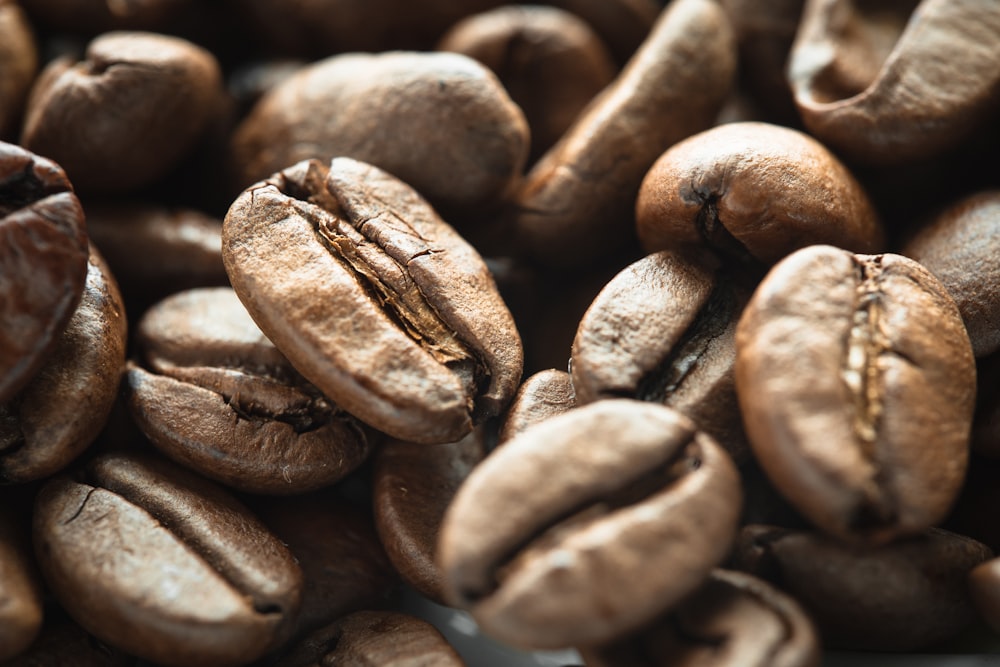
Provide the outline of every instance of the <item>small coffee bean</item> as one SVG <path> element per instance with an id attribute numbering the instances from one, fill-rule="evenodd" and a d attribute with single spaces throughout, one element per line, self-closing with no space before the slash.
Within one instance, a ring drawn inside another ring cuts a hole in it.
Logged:
<path id="1" fill-rule="evenodd" d="M 6 403 L 32 378 L 59 341 L 59 336 L 78 305 L 87 278 L 88 242 L 83 211 L 70 183 L 60 166 L 13 144 L 0 142 L 0 292 L 0 403 Z"/>
<path id="2" fill-rule="evenodd" d="M 43 592 L 34 564 L 29 541 L 21 531 L 9 509 L 0 507 L 0 660 L 5 662 L 25 651 L 34 641 L 42 627 L 43 615 Z"/>
<path id="3" fill-rule="evenodd" d="M 666 407 L 620 398 L 598 402 L 541 422 L 498 448 L 475 469 L 460 488 L 445 517 L 437 553 L 450 603 L 469 610 L 485 633 L 519 647 L 556 648 L 604 642 L 636 629 L 695 589 L 726 554 L 733 540 L 741 503 L 738 472 L 723 450 L 683 415 Z"/>
<path id="4" fill-rule="evenodd" d="M 586 647 L 581 650 L 587 667 L 694 667 L 700 665 L 719 667 L 817 667 L 820 663 L 820 647 L 817 633 L 805 611 L 791 598 L 756 577 L 740 572 L 717 569 L 712 571 L 705 583 L 673 609 L 633 635 L 600 647 Z"/>
<path id="5" fill-rule="evenodd" d="M 173 464 L 136 455 L 116 454 L 95 458 L 80 475 L 81 482 L 64 475 L 47 482 L 37 497 L 34 515 L 35 549 L 43 575 L 54 595 L 74 619 L 97 637 L 136 656 L 165 665 L 238 665 L 254 660 L 282 639 L 301 602 L 302 572 L 289 551 L 248 510 L 220 488 Z"/>
<path id="6" fill-rule="evenodd" d="M 846 540 L 883 543 L 900 536 L 918 534 L 943 519 L 958 495 L 966 470 L 975 391 L 975 367 L 969 340 L 956 307 L 939 281 L 918 263 L 898 255 L 858 255 L 830 246 L 812 246 L 793 253 L 774 267 L 754 293 L 737 327 L 736 388 L 746 428 L 755 456 L 774 484 L 800 512 L 825 531 Z"/>
<path id="7" fill-rule="evenodd" d="M 972 539 L 936 528 L 876 549 L 861 549 L 817 533 L 757 525 L 744 527 L 734 554 L 734 567 L 769 580 L 800 603 L 815 622 L 825 647 L 851 650 L 914 651 L 955 636 L 972 623 L 976 615 L 966 581 L 971 569 L 993 557 L 990 548 Z"/>
<path id="8" fill-rule="evenodd" d="M 378 168 L 347 158 L 336 158 L 328 167 L 317 161 L 302 162 L 248 189 L 235 201 L 226 217 L 223 230 L 223 257 L 234 288 L 255 321 L 300 373 L 340 406 L 373 427 L 403 440 L 427 443 L 453 442 L 470 432 L 474 423 L 502 413 L 516 389 L 524 361 L 517 329 L 482 259 L 413 189 Z"/>
<path id="9" fill-rule="evenodd" d="M 605 398 L 621 397 L 661 403 L 686 414 L 738 460 L 747 456 L 748 447 L 741 423 L 734 382 L 735 326 L 750 293 L 724 271 L 703 266 L 677 253 L 665 251 L 648 256 L 626 267 L 606 285 L 581 319 L 572 347 L 571 374 L 577 403 L 584 404 Z"/>
<path id="10" fill-rule="evenodd" d="M 116 281 L 96 249 L 91 246 L 86 283 L 80 302 L 46 362 L 25 387 L 9 401 L 0 404 L 0 480 L 7 482 L 24 482 L 47 477 L 63 469 L 93 443 L 107 422 L 117 397 L 125 362 L 127 324 L 123 303 Z"/>
<path id="11" fill-rule="evenodd" d="M 847 168 L 823 145 L 799 131 L 764 123 L 730 123 L 699 133 L 668 149 L 644 176 L 636 205 L 636 218 L 639 237 L 648 253 L 669 248 L 692 254 L 716 254 L 730 263 L 770 266 L 796 249 L 809 245 L 825 243 L 868 254 L 882 250 L 884 234 L 875 211 L 862 187 Z"/>
<path id="12" fill-rule="evenodd" d="M 550 369 L 537 372 L 525 380 L 519 388 L 505 417 L 499 436 L 500 443 L 507 441 L 535 424 L 568 411 L 577 405 L 571 375 L 564 371 Z"/>
<path id="13" fill-rule="evenodd" d="M 860 161 L 882 164 L 898 164 L 935 155 L 969 137 L 989 120 L 997 105 L 1000 71 L 992 65 L 1000 58 L 1000 4 L 970 0 L 924 0 L 884 4 L 858 3 L 847 0 L 811 0 L 806 3 L 796 40 L 789 57 L 788 72 L 801 118 L 810 132 L 831 148 Z M 942 45 L 948 45 L 948 59 L 941 58 Z"/>

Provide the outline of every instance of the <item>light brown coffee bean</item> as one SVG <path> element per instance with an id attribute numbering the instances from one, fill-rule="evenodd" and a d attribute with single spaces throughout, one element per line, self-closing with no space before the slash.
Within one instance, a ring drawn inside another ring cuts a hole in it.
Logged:
<path id="1" fill-rule="evenodd" d="M 600 647 L 583 647 L 581 652 L 587 667 L 694 667 L 708 665 L 715 667 L 817 667 L 820 663 L 820 644 L 815 628 L 805 611 L 794 600 L 760 579 L 742 572 L 716 569 L 709 576 L 706 582 L 676 607 L 637 633 Z"/>
<path id="2" fill-rule="evenodd" d="M 710 127 L 731 86 L 735 65 L 735 42 L 725 14 L 714 0 L 677 0 L 662 13 L 652 31 L 617 79 L 596 98 L 556 145 L 545 154 L 531 170 L 513 201 L 515 233 L 525 252 L 551 265 L 580 266 L 633 241 L 634 204 L 643 176 L 663 151 L 679 140 Z"/>
<path id="3" fill-rule="evenodd" d="M 55 348 L 30 383 L 9 401 L 0 404 L 0 481 L 23 482 L 47 477 L 61 470 L 91 445 L 107 422 L 117 397 L 125 362 L 127 325 L 126 315 L 116 280 L 95 247 L 91 246 L 87 278 L 79 304 L 59 338 Z"/>
<path id="4" fill-rule="evenodd" d="M 884 234 L 876 213 L 861 185 L 841 162 L 821 144 L 799 131 L 764 123 L 730 123 L 697 134 L 665 151 L 644 177 L 636 205 L 637 234 L 648 252 L 670 249 L 691 253 L 714 253 L 732 264 L 771 265 L 796 249 L 809 245 L 824 243 L 868 254 L 882 250 Z"/>
<path id="5" fill-rule="evenodd" d="M 301 601 L 302 573 L 290 552 L 250 512 L 222 489 L 168 462 L 117 453 L 90 462 L 78 481 L 63 475 L 48 482 L 37 497 L 34 518 L 35 549 L 46 583 L 74 619 L 97 637 L 134 655 L 165 665 L 237 665 L 252 661 L 283 639 Z"/>
<path id="6" fill-rule="evenodd" d="M 567 372 L 554 369 L 550 369 L 537 372 L 525 380 L 519 388 L 505 416 L 499 436 L 499 442 L 503 443 L 538 423 L 568 411 L 576 406 L 576 398 L 571 376 Z"/>
<path id="7" fill-rule="evenodd" d="M 808 130 L 831 148 L 860 161 L 882 164 L 899 164 L 937 154 L 967 138 L 988 120 L 1000 101 L 1000 73 L 994 65 L 1000 57 L 1000 4 L 975 0 L 906 0 L 889 3 L 870 3 L 847 0 L 808 0 L 789 60 L 788 70 L 798 109 Z"/>
<path id="8" fill-rule="evenodd" d="M 485 634 L 524 648 L 554 648 L 604 642 L 636 629 L 698 587 L 731 546 L 741 503 L 737 470 L 722 449 L 683 415 L 663 406 L 621 399 L 596 402 L 541 422 L 492 452 L 466 479 L 445 516 L 437 553 L 450 603 L 469 610 Z"/>
<path id="9" fill-rule="evenodd" d="M 775 485 L 799 511 L 824 530 L 843 539 L 876 543 L 919 533 L 943 520 L 958 494 L 966 471 L 975 387 L 975 367 L 971 347 L 956 306 L 938 280 L 919 264 L 900 255 L 858 255 L 830 246 L 812 246 L 792 254 L 772 269 L 748 303 L 737 329 L 736 387 L 748 436 L 757 459 Z"/>
<path id="10" fill-rule="evenodd" d="M 473 424 L 501 413 L 516 390 L 524 360 L 517 329 L 482 259 L 412 188 L 378 168 L 347 158 L 337 158 L 328 167 L 316 161 L 302 162 L 247 190 L 234 203 L 226 217 L 223 232 L 223 255 L 233 286 L 255 321 L 297 370 L 337 404 L 366 423 L 397 438 L 424 443 L 453 442 L 471 431 Z"/>

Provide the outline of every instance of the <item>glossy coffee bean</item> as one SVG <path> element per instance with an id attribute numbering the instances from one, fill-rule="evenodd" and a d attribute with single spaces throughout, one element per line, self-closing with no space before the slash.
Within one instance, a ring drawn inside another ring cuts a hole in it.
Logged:
<path id="1" fill-rule="evenodd" d="M 734 376 L 736 324 L 750 293 L 731 275 L 687 259 L 679 253 L 665 251 L 650 255 L 626 267 L 604 287 L 581 320 L 572 346 L 571 375 L 578 405 L 606 398 L 624 397 L 665 404 L 687 415 L 739 460 L 746 457 L 748 450 L 736 398 Z"/>
<path id="2" fill-rule="evenodd" d="M 165 665 L 239 665 L 256 659 L 282 639 L 301 602 L 302 572 L 289 551 L 242 505 L 219 487 L 168 462 L 124 454 L 111 454 L 93 460 L 75 479 L 64 475 L 53 479 L 39 492 L 34 513 L 35 550 L 47 585 L 73 618 L 95 636 L 134 655 Z"/>
<path id="3" fill-rule="evenodd" d="M 817 667 L 820 663 L 820 643 L 811 620 L 799 604 L 764 581 L 742 572 L 715 569 L 698 589 L 668 613 L 634 634 L 601 647 L 586 647 L 581 650 L 587 667 L 694 667 L 704 665 L 719 667 Z"/>
<path id="4" fill-rule="evenodd" d="M 796 249 L 813 244 L 829 244 L 859 252 L 873 253 L 882 250 L 884 234 L 875 211 L 864 190 L 848 169 L 820 143 L 801 132 L 772 124 L 751 122 L 724 124 L 691 137 L 667 150 L 645 175 L 636 205 L 636 218 L 639 237 L 648 252 L 672 248 L 680 252 L 714 254 L 728 262 L 770 266 Z"/>
<path id="5" fill-rule="evenodd" d="M 175 294 L 150 309 L 138 324 L 136 342 L 146 366 L 130 363 L 126 379 L 128 405 L 137 424 L 158 449 L 177 462 L 235 488 L 256 493 L 288 494 L 305 492 L 335 483 L 362 464 L 369 454 L 369 437 L 360 423 L 322 395 L 319 390 L 303 379 L 253 322 L 231 287 L 193 289 Z"/>
<path id="6" fill-rule="evenodd" d="M 38 78 L 26 111 L 21 141 L 26 148 L 51 157 L 63 166 L 75 186 L 79 190 L 121 193 L 147 185 L 166 175 L 184 156 L 191 152 L 218 110 L 222 91 L 219 64 L 211 53 L 181 38 L 142 32 L 103 33 L 90 44 L 83 62 L 60 58 L 50 63 Z"/>
<path id="7" fill-rule="evenodd" d="M 383 443 L 374 458 L 372 501 L 378 535 L 391 561 L 405 582 L 433 601 L 444 604 L 443 577 L 435 558 L 442 519 L 458 488 L 486 453 L 482 434 L 477 429 L 457 442 L 431 446 L 389 439 Z"/>
<path id="8" fill-rule="evenodd" d="M 43 593 L 27 534 L 22 532 L 10 509 L 5 507 L 0 510 L 0 660 L 6 661 L 24 652 L 33 642 L 39 633 L 43 619 Z"/>
<path id="9" fill-rule="evenodd" d="M 730 87 L 735 68 L 735 42 L 725 14 L 715 0 L 682 0 L 670 4 L 660 16 L 648 37 L 613 83 L 596 98 L 556 145 L 543 156 L 526 177 L 514 200 L 514 228 L 525 253 L 555 266 L 582 266 L 633 241 L 634 201 L 644 174 L 665 149 L 683 138 L 710 127 Z"/>
<path id="10" fill-rule="evenodd" d="M 0 142 L 0 404 L 9 401 L 36 373 L 59 340 L 59 336 L 79 303 L 87 276 L 88 241 L 82 209 L 70 183 L 60 166 L 13 144 Z"/>
<path id="11" fill-rule="evenodd" d="M 775 266 L 756 290 L 737 327 L 736 384 L 744 421 L 755 456 L 774 484 L 800 512 L 825 531 L 845 539 L 882 544 L 902 535 L 916 535 L 943 520 L 958 495 L 966 470 L 975 393 L 975 365 L 969 340 L 956 306 L 938 280 L 919 264 L 900 255 L 858 255 L 830 246 L 812 246 L 796 252 Z"/>
<path id="12" fill-rule="evenodd" d="M 621 399 L 596 402 L 539 423 L 497 449 L 471 473 L 445 515 L 438 552 L 449 602 L 470 611 L 484 633 L 519 647 L 552 648 L 604 642 L 638 628 L 697 588 L 727 552 L 733 540 L 741 503 L 738 472 L 722 449 L 683 415 L 663 406 Z"/>
<path id="13" fill-rule="evenodd" d="M 91 246 L 86 284 L 79 304 L 59 338 L 56 346 L 42 367 L 25 387 L 9 401 L 0 404 L 0 481 L 23 482 L 47 477 L 63 469 L 92 444 L 106 424 L 118 396 L 125 360 L 127 326 L 125 310 L 116 280 L 95 247 Z"/>
<path id="14" fill-rule="evenodd" d="M 535 424 L 568 411 L 577 405 L 572 379 L 568 372 L 553 369 L 538 372 L 527 378 L 520 386 L 504 418 L 499 437 L 501 443 L 507 441 Z"/>
<path id="15" fill-rule="evenodd" d="M 971 624 L 976 615 L 967 585 L 968 572 L 993 556 L 989 548 L 975 540 L 936 528 L 873 550 L 853 547 L 819 533 L 757 525 L 743 528 L 734 556 L 735 567 L 767 579 L 798 601 L 817 625 L 825 647 L 853 650 L 914 651 L 953 637 Z"/>
<path id="16" fill-rule="evenodd" d="M 229 209 L 223 228 L 223 257 L 235 290 L 258 325 L 301 374 L 344 409 L 366 423 L 397 438 L 424 443 L 453 442 L 470 432 L 474 423 L 499 414 L 511 399 L 522 372 L 523 354 L 516 327 L 482 259 L 413 189 L 380 169 L 346 158 L 337 158 L 328 166 L 313 160 L 300 163 L 246 190 Z"/>

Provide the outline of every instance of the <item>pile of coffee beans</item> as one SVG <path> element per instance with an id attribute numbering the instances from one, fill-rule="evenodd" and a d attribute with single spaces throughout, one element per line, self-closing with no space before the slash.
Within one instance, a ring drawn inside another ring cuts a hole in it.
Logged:
<path id="1" fill-rule="evenodd" d="M 145 0 L 0 0 L 0 664 L 20 666 L 477 666 L 406 601 L 451 607 L 496 643 L 592 667 L 815 667 L 825 651 L 957 651 L 1000 637 L 1000 165 L 1000 4 L 992 0 L 547 0 L 533 7 L 490 0 Z"/>

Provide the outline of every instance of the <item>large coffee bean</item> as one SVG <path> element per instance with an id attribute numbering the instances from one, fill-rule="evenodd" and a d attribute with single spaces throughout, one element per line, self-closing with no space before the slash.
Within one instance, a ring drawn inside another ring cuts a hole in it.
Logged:
<path id="1" fill-rule="evenodd" d="M 971 346 L 956 305 L 936 278 L 916 262 L 898 255 L 858 255 L 830 246 L 812 246 L 792 254 L 773 268 L 748 303 L 737 329 L 736 391 L 755 456 L 776 487 L 810 520 L 827 532 L 846 539 L 881 544 L 899 536 L 918 534 L 943 519 L 958 495 L 966 470 L 975 393 L 975 368 Z"/>
<path id="2" fill-rule="evenodd" d="M 642 625 L 698 587 L 732 544 L 741 503 L 737 471 L 723 449 L 680 413 L 662 406 L 624 399 L 597 402 L 541 422 L 498 448 L 478 466 L 460 488 L 444 519 L 438 553 L 449 602 L 470 610 L 484 632 L 516 646 L 550 648 L 605 642 Z"/>
<path id="3" fill-rule="evenodd" d="M 483 260 L 413 189 L 380 169 L 348 158 L 337 158 L 328 167 L 314 160 L 300 163 L 248 189 L 232 205 L 223 226 L 223 257 L 235 290 L 258 325 L 301 374 L 344 409 L 374 427 L 402 440 L 427 443 L 453 442 L 471 431 L 474 423 L 499 414 L 512 397 L 522 372 L 523 354 L 516 327 Z"/>

